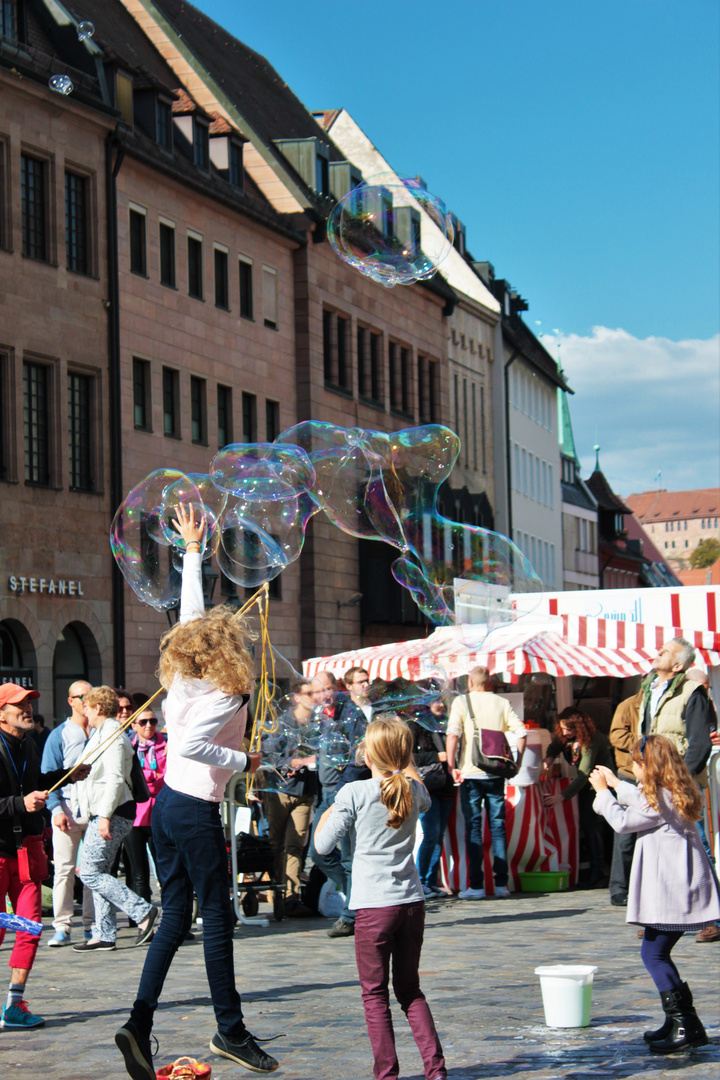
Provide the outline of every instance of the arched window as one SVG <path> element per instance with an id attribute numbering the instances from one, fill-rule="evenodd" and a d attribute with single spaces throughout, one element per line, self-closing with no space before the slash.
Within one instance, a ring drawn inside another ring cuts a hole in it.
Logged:
<path id="1" fill-rule="evenodd" d="M 37 666 L 34 644 L 24 625 L 17 620 L 7 619 L 0 622 L 0 682 L 15 682 L 29 688 L 35 688 L 37 679 Z"/>

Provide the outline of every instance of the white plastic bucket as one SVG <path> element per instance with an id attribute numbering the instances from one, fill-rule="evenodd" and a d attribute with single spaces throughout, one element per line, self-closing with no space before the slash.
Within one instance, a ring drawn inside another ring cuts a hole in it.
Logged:
<path id="1" fill-rule="evenodd" d="M 536 968 L 535 972 L 540 978 L 541 989 L 546 1023 L 548 1027 L 559 1028 L 574 1028 L 588 1026 L 590 1022 L 593 976 L 598 969 L 591 965 L 549 965 Z"/>

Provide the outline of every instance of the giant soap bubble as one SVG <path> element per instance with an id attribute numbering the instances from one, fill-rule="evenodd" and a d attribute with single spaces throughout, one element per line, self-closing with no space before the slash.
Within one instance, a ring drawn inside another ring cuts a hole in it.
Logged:
<path id="1" fill-rule="evenodd" d="M 407 284 L 432 277 L 453 245 L 452 220 L 441 200 L 430 193 L 419 178 L 404 178 L 388 173 L 374 176 L 359 184 L 338 202 L 331 213 L 327 225 L 328 240 L 340 258 L 366 276 L 388 288 L 398 284 Z"/>

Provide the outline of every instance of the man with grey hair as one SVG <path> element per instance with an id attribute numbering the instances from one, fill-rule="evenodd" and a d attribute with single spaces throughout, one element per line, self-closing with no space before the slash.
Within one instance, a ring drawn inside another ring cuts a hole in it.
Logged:
<path id="1" fill-rule="evenodd" d="M 687 673 L 695 660 L 695 651 L 692 645 L 683 638 L 673 638 L 661 648 L 653 662 L 653 669 L 643 684 L 643 698 L 640 710 L 640 735 L 659 734 L 668 737 L 677 748 L 690 772 L 701 787 L 709 786 L 706 767 L 712 747 L 710 736 L 712 726 L 709 699 L 705 686 L 688 678 Z"/>

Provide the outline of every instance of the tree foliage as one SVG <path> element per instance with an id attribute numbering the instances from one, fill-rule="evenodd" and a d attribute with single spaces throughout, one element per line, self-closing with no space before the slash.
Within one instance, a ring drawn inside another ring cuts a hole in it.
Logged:
<path id="1" fill-rule="evenodd" d="M 702 569 L 712 566 L 720 556 L 720 540 L 713 538 L 705 538 L 700 542 L 695 550 L 690 556 L 690 563 L 693 569 Z"/>

